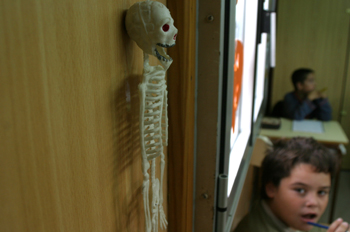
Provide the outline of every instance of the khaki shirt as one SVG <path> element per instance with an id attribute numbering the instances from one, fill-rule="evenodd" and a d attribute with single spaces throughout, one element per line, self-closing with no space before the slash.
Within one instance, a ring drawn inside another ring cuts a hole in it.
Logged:
<path id="1" fill-rule="evenodd" d="M 274 215 L 270 209 L 264 201 L 261 201 L 256 204 L 248 215 L 246 215 L 238 225 L 234 231 L 235 232 L 298 232 L 288 227 Z M 313 227 L 309 232 L 326 232 L 326 230 L 321 228 Z"/>

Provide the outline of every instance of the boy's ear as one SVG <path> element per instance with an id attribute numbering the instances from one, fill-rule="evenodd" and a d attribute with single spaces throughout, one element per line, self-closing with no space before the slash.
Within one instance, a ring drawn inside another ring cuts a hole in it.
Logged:
<path id="1" fill-rule="evenodd" d="M 270 198 L 274 198 L 276 194 L 277 190 L 277 187 L 271 182 L 270 182 L 266 184 L 265 189 L 266 195 Z"/>

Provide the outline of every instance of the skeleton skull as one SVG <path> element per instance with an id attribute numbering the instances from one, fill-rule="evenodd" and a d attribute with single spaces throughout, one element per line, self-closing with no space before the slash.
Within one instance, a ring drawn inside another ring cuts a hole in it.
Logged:
<path id="1" fill-rule="evenodd" d="M 147 0 L 145 1 L 136 3 L 129 8 L 126 17 L 126 28 L 129 35 L 145 53 L 152 55 L 158 58 L 164 66 L 168 67 L 172 61 L 171 57 L 167 55 L 163 48 L 174 47 L 178 30 L 174 25 L 174 21 L 170 14 L 170 12 L 163 3 Z"/>

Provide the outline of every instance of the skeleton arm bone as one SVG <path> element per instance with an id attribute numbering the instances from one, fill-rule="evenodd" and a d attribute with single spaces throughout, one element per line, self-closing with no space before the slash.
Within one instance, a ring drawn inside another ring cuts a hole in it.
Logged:
<path id="1" fill-rule="evenodd" d="M 142 168 L 143 176 L 144 176 L 142 188 L 144 207 L 146 232 L 151 232 L 151 228 L 152 228 L 150 212 L 149 203 L 149 191 L 150 183 L 148 171 L 150 167 L 150 165 L 147 159 L 146 151 L 145 146 L 144 136 L 140 136 L 141 137 L 141 141 L 142 163 Z M 144 111 L 144 107 L 145 97 L 145 84 L 143 83 L 139 85 L 140 105 L 140 112 L 145 112 Z M 140 130 L 143 135 L 144 132 L 144 118 L 142 113 L 140 115 Z"/>
<path id="2" fill-rule="evenodd" d="M 160 221 L 160 225 L 162 229 L 166 229 L 168 223 L 166 219 L 163 207 L 163 181 L 165 162 L 165 157 L 163 152 L 162 150 L 160 165 L 161 171 L 160 188 L 159 197 L 160 195 L 159 203 Z M 164 87 L 163 94 L 164 98 L 162 112 L 162 140 L 163 146 L 167 146 L 168 144 L 168 126 L 167 105 L 167 95 L 166 86 L 164 83 Z"/>
<path id="3" fill-rule="evenodd" d="M 163 106 L 162 121 L 162 132 L 163 146 L 167 146 L 168 144 L 168 118 L 167 105 L 168 107 L 167 100 L 167 93 L 166 86 L 165 84 L 164 93 L 164 101 Z"/>

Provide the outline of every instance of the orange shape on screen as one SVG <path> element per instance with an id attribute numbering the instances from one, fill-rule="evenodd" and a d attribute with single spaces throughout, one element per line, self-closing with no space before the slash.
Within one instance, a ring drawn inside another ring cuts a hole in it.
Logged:
<path id="1" fill-rule="evenodd" d="M 233 101 L 232 120 L 232 128 L 234 132 L 235 125 L 236 111 L 238 107 L 239 99 L 240 99 L 242 83 L 243 65 L 243 45 L 241 41 L 237 40 L 236 41 L 235 55 L 234 68 L 234 75 L 233 94 Z"/>

